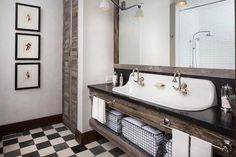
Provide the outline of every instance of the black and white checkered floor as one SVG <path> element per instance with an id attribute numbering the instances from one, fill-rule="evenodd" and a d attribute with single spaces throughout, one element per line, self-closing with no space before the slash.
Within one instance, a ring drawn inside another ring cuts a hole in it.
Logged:
<path id="1" fill-rule="evenodd" d="M 80 157 L 95 157 L 93 156 L 102 157 L 128 157 L 124 152 L 110 142 L 105 139 L 100 140 L 86 145 L 81 145 L 77 143 L 71 131 L 61 123 L 50 126 L 39 128 L 24 132 L 6 136 L 0 141 L 0 157 L 16 157 L 20 156 L 25 157 L 73 157 L 79 156 Z"/>

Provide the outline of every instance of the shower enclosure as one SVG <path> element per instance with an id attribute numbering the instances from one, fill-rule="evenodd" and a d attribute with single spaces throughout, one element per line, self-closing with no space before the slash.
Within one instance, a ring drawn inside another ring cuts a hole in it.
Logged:
<path id="1" fill-rule="evenodd" d="M 234 34 L 235 29 L 234 20 L 234 1 L 230 0 L 189 0 L 187 6 L 180 8 L 176 8 L 176 21 L 175 23 L 176 27 L 175 29 L 176 37 L 175 41 L 176 45 L 175 51 L 176 55 L 175 61 L 177 66 L 183 67 L 206 68 L 229 69 L 234 69 L 235 65 L 235 53 L 234 55 L 235 49 L 234 43 L 235 39 Z"/>

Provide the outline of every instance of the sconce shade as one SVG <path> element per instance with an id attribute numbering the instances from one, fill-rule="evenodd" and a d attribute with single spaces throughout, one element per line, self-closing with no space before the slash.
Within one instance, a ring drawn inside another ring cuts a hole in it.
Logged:
<path id="1" fill-rule="evenodd" d="M 135 17 L 138 18 L 144 18 L 143 9 L 142 11 L 141 6 L 138 6 L 138 9 L 137 9 Z"/>
<path id="2" fill-rule="evenodd" d="M 110 6 L 109 7 L 109 2 L 106 0 L 102 0 L 99 7 L 101 10 L 105 11 L 109 10 Z"/>
<path id="3" fill-rule="evenodd" d="M 176 7 L 177 6 L 179 7 L 187 5 L 187 1 L 185 0 L 175 0 Z"/>

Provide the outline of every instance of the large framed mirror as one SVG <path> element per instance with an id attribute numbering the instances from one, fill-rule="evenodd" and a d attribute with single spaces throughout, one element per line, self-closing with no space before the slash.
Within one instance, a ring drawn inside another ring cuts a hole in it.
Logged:
<path id="1" fill-rule="evenodd" d="M 222 74 L 225 72 L 229 73 L 232 78 L 235 70 L 235 0 L 186 0 L 186 5 L 180 6 L 176 5 L 176 0 L 125 0 L 127 6 L 131 6 L 134 4 L 141 4 L 140 7 L 136 7 L 126 10 L 122 10 L 116 7 L 114 15 L 115 18 L 114 29 L 115 36 L 114 41 L 114 61 L 115 67 L 124 67 L 124 65 L 141 66 L 151 66 L 164 67 L 165 69 L 178 67 L 187 70 L 185 71 L 191 70 L 191 74 L 195 71 L 208 71 L 209 76 L 211 72 Z M 137 14 L 140 10 L 142 15 L 138 17 Z"/>

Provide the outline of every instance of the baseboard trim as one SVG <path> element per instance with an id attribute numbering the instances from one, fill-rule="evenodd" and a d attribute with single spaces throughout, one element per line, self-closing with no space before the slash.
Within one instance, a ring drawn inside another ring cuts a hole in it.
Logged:
<path id="1" fill-rule="evenodd" d="M 86 145 L 87 144 L 101 139 L 104 138 L 104 137 L 94 130 L 83 133 L 82 133 L 78 130 L 76 129 L 75 133 L 75 137 L 78 143 L 84 145 Z"/>
<path id="2" fill-rule="evenodd" d="M 0 138 L 1 140 L 2 136 L 25 131 L 41 127 L 58 123 L 61 123 L 62 121 L 62 114 L 58 114 L 60 115 L 56 115 L 40 118 L 31 120 L 20 122 L 15 123 L 11 124 L 5 125 L 0 126 Z"/>

